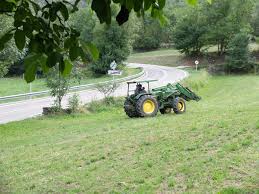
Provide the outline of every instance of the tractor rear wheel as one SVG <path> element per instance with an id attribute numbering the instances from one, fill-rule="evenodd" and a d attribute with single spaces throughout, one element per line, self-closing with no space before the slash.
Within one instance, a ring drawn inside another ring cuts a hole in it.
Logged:
<path id="1" fill-rule="evenodd" d="M 160 108 L 160 113 L 163 114 L 168 114 L 172 112 L 172 109 L 169 107 L 165 107 L 161 109 Z"/>
<path id="2" fill-rule="evenodd" d="M 142 117 L 151 117 L 156 116 L 156 115 L 158 111 L 158 105 L 157 101 L 153 96 L 149 95 L 142 95 L 138 100 L 136 104 L 136 110 L 139 116 Z"/>
<path id="3" fill-rule="evenodd" d="M 128 117 L 129 116 L 130 118 L 137 117 L 138 117 L 138 112 L 137 114 L 136 109 L 132 102 L 128 99 L 127 98 L 124 104 L 124 110 Z"/>
<path id="4" fill-rule="evenodd" d="M 173 111 L 177 114 L 181 114 L 185 112 L 186 111 L 186 107 L 185 100 L 183 98 L 179 97 L 178 97 L 174 99 L 173 102 Z"/>

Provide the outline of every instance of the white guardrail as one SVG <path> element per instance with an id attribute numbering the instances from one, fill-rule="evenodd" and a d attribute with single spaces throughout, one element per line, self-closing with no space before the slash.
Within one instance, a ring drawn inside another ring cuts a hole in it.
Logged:
<path id="1" fill-rule="evenodd" d="M 145 73 L 143 69 L 142 70 L 140 73 L 133 75 L 117 79 L 113 80 L 106 81 L 89 84 L 74 86 L 70 87 L 69 90 L 70 91 L 78 90 L 83 89 L 90 89 L 94 88 L 98 85 L 102 84 L 113 83 L 113 81 L 119 83 L 131 80 L 137 78 L 141 76 Z M 46 94 L 47 94 L 51 91 L 49 90 L 44 90 L 46 91 L 42 91 L 36 92 L 26 93 L 14 95 L 0 97 L 0 101 L 4 100 L 8 100 L 13 99 L 24 97 L 32 97 L 41 95 Z"/>

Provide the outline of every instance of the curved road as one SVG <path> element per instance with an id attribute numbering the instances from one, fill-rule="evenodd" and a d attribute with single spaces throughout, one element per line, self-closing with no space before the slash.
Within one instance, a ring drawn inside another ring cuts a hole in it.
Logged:
<path id="1" fill-rule="evenodd" d="M 39 98 L 30 100 L 26 100 L 17 102 L 4 104 L 0 104 L 0 124 L 21 120 L 39 115 L 42 113 L 42 108 L 50 106 L 53 102 L 53 97 L 45 97 L 43 98 Z M 168 83 L 174 83 L 179 81 L 183 79 L 188 76 L 187 72 L 173 67 L 158 66 L 154 65 L 142 64 L 135 64 L 131 63 L 127 66 L 134 67 L 141 67 L 145 70 L 145 74 L 137 79 L 135 80 L 144 80 L 155 79 L 159 81 L 151 83 L 151 88 L 154 87 L 165 85 Z M 80 100 L 84 103 L 90 102 L 96 100 L 103 98 L 103 95 L 95 89 L 90 90 L 86 90 L 77 92 L 80 96 Z M 127 83 L 122 83 L 120 87 L 116 91 L 114 95 L 117 96 L 125 96 L 127 89 Z M 66 107 L 68 98 L 71 94 L 71 93 L 65 97 L 63 101 L 64 102 L 63 106 Z"/>

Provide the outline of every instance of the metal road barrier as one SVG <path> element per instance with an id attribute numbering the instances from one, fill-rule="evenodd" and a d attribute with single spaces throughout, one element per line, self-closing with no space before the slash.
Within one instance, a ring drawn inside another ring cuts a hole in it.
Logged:
<path id="1" fill-rule="evenodd" d="M 4 100 L 8 100 L 13 99 L 24 97 L 33 97 L 42 95 L 47 94 L 49 94 L 50 90 L 44 90 L 46 91 L 42 91 L 36 92 L 26 93 L 14 95 L 12 95 L 0 97 L 0 101 Z M 113 79 L 108 81 L 106 81 L 95 83 L 82 85 L 74 86 L 70 87 L 69 90 L 70 91 L 85 89 L 90 89 L 94 88 L 98 85 L 103 84 L 113 83 Z M 141 76 L 145 73 L 143 69 L 142 70 L 140 73 L 133 75 L 121 78 L 115 79 L 114 82 L 120 83 L 123 82 L 140 77 Z"/>

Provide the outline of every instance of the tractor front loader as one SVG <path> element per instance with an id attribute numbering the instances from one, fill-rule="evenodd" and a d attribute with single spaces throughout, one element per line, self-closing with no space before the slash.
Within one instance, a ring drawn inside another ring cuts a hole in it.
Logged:
<path id="1" fill-rule="evenodd" d="M 186 110 L 186 101 L 194 100 L 198 101 L 202 99 L 189 89 L 185 87 L 178 83 L 174 85 L 168 83 L 166 86 L 160 87 L 150 90 L 150 83 L 157 80 L 149 80 L 147 81 L 141 81 L 127 82 L 128 86 L 128 90 L 127 95 L 124 106 L 125 113 L 130 117 L 145 117 L 156 116 L 157 112 L 159 111 L 163 114 L 171 113 L 172 109 L 176 114 L 183 114 Z M 130 84 L 136 84 L 135 90 L 130 90 Z M 148 86 L 147 90 L 141 85 L 145 82 Z M 133 95 L 129 93 L 133 91 Z"/>

